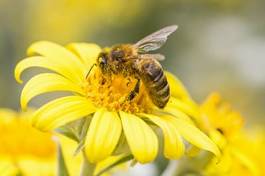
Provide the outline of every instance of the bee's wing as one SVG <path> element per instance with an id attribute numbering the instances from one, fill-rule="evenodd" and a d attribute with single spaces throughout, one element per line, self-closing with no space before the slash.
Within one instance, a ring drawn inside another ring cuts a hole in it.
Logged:
<path id="1" fill-rule="evenodd" d="M 152 58 L 156 60 L 161 61 L 165 60 L 165 56 L 161 54 L 141 54 L 140 57 L 140 59 Z"/>
<path id="2" fill-rule="evenodd" d="M 151 34 L 139 41 L 135 44 L 134 45 L 135 47 L 139 49 L 139 53 L 144 53 L 158 49 L 165 43 L 169 35 L 173 33 L 177 28 L 177 25 L 171 25 L 173 26 L 168 26 L 158 31 Z"/>

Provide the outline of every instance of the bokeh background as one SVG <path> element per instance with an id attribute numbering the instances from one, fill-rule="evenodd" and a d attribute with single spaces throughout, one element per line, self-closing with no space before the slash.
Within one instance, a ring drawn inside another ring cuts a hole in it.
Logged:
<path id="1" fill-rule="evenodd" d="M 103 46 L 108 46 L 119 43 L 132 43 L 165 26 L 173 24 L 177 24 L 179 28 L 169 39 L 167 43 L 159 52 L 164 54 L 167 59 L 162 63 L 164 67 L 179 77 L 183 82 L 195 100 L 201 102 L 211 91 L 219 91 L 225 99 L 232 103 L 235 108 L 239 110 L 246 119 L 246 125 L 265 124 L 265 20 L 265 1 L 261 0 L 44 0 L 40 1 L 32 0 L 0 0 L 0 106 L 19 110 L 19 94 L 22 87 L 16 83 L 13 77 L 13 71 L 17 62 L 26 56 L 26 49 L 32 42 L 40 40 L 50 40 L 65 45 L 71 42 L 93 42 Z M 141 174 L 146 175 L 143 171 L 159 173 L 159 168 L 164 166 L 164 161 L 159 164 L 143 166 L 148 169 L 141 169 Z M 135 175 L 139 170 L 137 165 L 131 172 Z M 34 100 L 32 105 L 40 103 L 41 99 Z M 27 79 L 27 74 L 24 74 L 24 79 Z"/>

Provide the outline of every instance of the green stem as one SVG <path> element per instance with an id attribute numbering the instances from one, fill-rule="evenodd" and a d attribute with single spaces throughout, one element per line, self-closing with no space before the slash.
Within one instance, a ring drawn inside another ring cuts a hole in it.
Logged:
<path id="1" fill-rule="evenodd" d="M 81 172 L 80 176 L 94 176 L 94 172 L 96 165 L 89 162 L 86 157 L 83 151 L 83 160 Z"/>
<path id="2" fill-rule="evenodd" d="M 62 151 L 61 145 L 58 143 L 57 154 L 58 170 L 58 171 L 57 175 L 60 176 L 69 176 L 69 174 L 64 158 Z"/>

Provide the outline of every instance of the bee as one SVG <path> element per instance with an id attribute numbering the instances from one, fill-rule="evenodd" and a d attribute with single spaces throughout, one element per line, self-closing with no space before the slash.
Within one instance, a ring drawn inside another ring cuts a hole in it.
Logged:
<path id="1" fill-rule="evenodd" d="M 127 78 L 127 76 L 134 77 L 137 81 L 133 89 L 128 95 L 127 100 L 133 100 L 135 96 L 139 93 L 140 85 L 141 81 L 143 83 L 151 100 L 153 104 L 160 108 L 164 108 L 168 101 L 170 96 L 170 91 L 168 83 L 162 67 L 158 61 L 164 60 L 166 58 L 160 54 L 148 54 L 148 52 L 156 50 L 163 46 L 167 40 L 168 36 L 174 32 L 177 28 L 176 24 L 161 29 L 151 34 L 134 44 L 122 44 L 111 47 L 111 49 L 106 49 L 101 52 L 98 57 L 96 64 L 100 69 L 103 75 L 120 74 Z"/>

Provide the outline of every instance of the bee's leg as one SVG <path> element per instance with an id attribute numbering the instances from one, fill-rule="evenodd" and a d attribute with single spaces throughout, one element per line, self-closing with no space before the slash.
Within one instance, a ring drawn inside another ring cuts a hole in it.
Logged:
<path id="1" fill-rule="evenodd" d="M 86 77 L 87 79 L 94 66 L 96 66 L 96 64 L 93 64 L 90 68 L 87 74 L 86 73 Z"/>
<path id="2" fill-rule="evenodd" d="M 137 82 L 134 88 L 130 93 L 128 96 L 127 100 L 131 101 L 139 92 L 140 86 L 140 79 L 137 79 Z"/>

